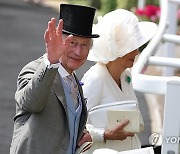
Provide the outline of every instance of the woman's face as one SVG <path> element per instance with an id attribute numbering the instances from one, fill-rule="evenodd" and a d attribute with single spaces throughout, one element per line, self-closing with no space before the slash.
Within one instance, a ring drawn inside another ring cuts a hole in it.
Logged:
<path id="1" fill-rule="evenodd" d="M 117 58 L 115 61 L 117 64 L 116 66 L 120 66 L 126 69 L 127 68 L 131 68 L 133 66 L 135 58 L 139 53 L 139 52 L 137 49 L 127 54 L 122 57 Z"/>

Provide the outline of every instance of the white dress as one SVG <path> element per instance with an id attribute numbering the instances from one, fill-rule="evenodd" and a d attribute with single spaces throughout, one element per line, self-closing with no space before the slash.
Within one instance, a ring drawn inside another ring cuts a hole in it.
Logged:
<path id="1" fill-rule="evenodd" d="M 105 65 L 100 63 L 97 63 L 89 69 L 84 75 L 82 79 L 83 84 L 84 82 L 83 88 L 84 96 L 88 99 L 87 106 L 88 110 L 89 110 L 93 107 L 101 104 L 105 104 L 113 102 L 125 101 L 129 100 L 133 100 L 137 101 L 134 90 L 133 91 L 132 83 L 127 81 L 127 78 L 131 77 L 130 70 L 128 69 L 124 71 L 121 75 L 121 86 L 122 90 L 120 89 L 112 77 L 109 73 Z M 104 129 L 95 128 L 88 120 L 87 125 L 87 129 L 91 135 L 93 140 L 93 144 L 92 146 L 87 153 L 92 154 L 95 149 L 102 148 L 108 148 L 113 149 L 117 151 L 121 151 L 134 149 L 142 147 L 141 146 L 141 144 L 136 134 L 134 137 L 129 137 L 125 140 L 121 141 L 113 140 L 104 142 L 103 136 L 104 130 Z M 142 124 L 143 126 L 143 121 L 141 118 Z"/>

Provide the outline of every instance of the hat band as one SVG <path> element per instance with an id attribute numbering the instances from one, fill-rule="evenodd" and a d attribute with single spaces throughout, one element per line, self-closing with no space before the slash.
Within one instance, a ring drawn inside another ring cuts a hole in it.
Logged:
<path id="1" fill-rule="evenodd" d="M 70 33 L 82 36 L 88 36 L 92 35 L 92 33 L 91 35 L 92 31 L 91 27 L 88 28 L 87 26 L 86 29 L 78 28 L 70 26 L 64 25 L 65 28 L 63 28 L 64 31 Z"/>

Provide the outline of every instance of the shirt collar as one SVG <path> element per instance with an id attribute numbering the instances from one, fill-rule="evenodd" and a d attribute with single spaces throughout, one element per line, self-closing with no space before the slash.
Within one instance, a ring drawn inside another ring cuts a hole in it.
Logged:
<path id="1" fill-rule="evenodd" d="M 60 63 L 60 67 L 59 65 L 58 71 L 62 78 L 66 77 L 66 76 L 70 75 Z"/>
<path id="2" fill-rule="evenodd" d="M 58 70 L 58 71 L 62 78 L 67 77 L 69 75 L 71 75 L 71 74 L 67 72 L 65 68 L 63 67 L 61 63 L 60 64 Z M 73 76 L 75 76 L 73 74 L 75 74 L 75 72 L 72 73 Z"/>

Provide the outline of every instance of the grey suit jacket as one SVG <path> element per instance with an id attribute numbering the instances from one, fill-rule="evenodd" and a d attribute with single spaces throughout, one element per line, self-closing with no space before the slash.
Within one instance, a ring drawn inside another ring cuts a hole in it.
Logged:
<path id="1" fill-rule="evenodd" d="M 16 106 L 16 114 L 14 118 L 14 131 L 10 151 L 11 154 L 66 154 L 67 148 L 68 150 L 69 136 L 68 120 L 67 111 L 66 100 L 60 76 L 57 69 L 48 69 L 44 62 L 43 57 L 40 58 L 27 64 L 21 71 L 18 77 L 17 86 L 17 90 L 15 94 Z M 82 106 L 82 110 L 80 122 L 79 126 L 78 141 L 82 135 L 82 131 L 84 130 L 87 117 L 87 112 L 81 86 L 79 84 L 80 93 L 83 101 Z"/>

